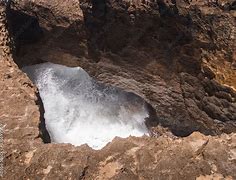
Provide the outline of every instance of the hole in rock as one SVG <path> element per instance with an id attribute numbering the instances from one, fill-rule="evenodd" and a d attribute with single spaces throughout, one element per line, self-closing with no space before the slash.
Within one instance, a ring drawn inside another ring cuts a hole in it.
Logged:
<path id="1" fill-rule="evenodd" d="M 133 93 L 127 92 L 115 87 L 107 86 L 97 82 L 87 74 L 88 73 L 79 67 L 72 68 L 60 65 L 49 63 L 44 63 L 36 65 L 24 67 L 23 70 L 38 87 L 45 111 L 44 115 L 46 127 L 52 142 L 59 143 L 70 143 L 74 145 L 79 145 L 87 143 L 91 147 L 95 149 L 101 149 L 116 136 L 125 138 L 131 135 L 136 136 L 148 135 L 149 133 L 148 127 L 152 125 L 156 120 L 153 110 L 150 105 L 141 98 Z"/>

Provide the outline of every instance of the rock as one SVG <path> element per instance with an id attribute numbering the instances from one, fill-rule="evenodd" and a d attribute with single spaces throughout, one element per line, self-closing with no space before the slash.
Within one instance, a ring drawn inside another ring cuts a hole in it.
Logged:
<path id="1" fill-rule="evenodd" d="M 13 53 L 14 46 L 7 32 L 5 8 L 1 2 L 0 9 L 0 43 L 0 123 L 4 125 L 4 179 L 175 179 L 236 178 L 235 150 L 236 142 L 236 104 L 235 82 L 235 71 L 228 65 L 232 60 L 234 47 L 233 30 L 235 25 L 234 18 L 231 12 L 234 2 L 229 1 L 193 1 L 189 2 L 181 1 L 132 1 L 103 1 L 91 4 L 87 0 L 82 0 L 80 4 L 85 4 L 82 11 L 78 0 L 56 1 L 36 0 L 32 2 L 24 0 L 16 1 L 13 8 L 18 12 L 37 19 L 40 27 L 44 30 L 44 35 L 29 45 L 23 41 L 17 49 L 18 53 Z M 136 93 L 150 104 L 151 110 L 158 114 L 159 125 L 152 128 L 152 137 L 142 137 L 116 138 L 103 149 L 96 151 L 85 145 L 78 147 L 67 144 L 51 144 L 47 133 L 43 117 L 43 106 L 38 95 L 37 90 L 29 79 L 18 67 L 35 64 L 45 61 L 71 66 L 80 66 L 99 81 Z M 227 75 L 224 79 L 220 79 L 220 74 Z M 205 72 L 201 71 L 205 66 Z M 99 14 L 97 18 L 94 14 Z"/>
<path id="2" fill-rule="evenodd" d="M 214 79 L 215 77 L 215 75 L 209 67 L 205 66 L 203 66 L 203 73 L 210 79 Z"/>

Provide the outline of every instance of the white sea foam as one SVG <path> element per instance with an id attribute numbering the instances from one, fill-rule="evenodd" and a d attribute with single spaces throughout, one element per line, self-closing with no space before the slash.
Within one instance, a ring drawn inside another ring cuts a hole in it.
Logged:
<path id="1" fill-rule="evenodd" d="M 23 69 L 39 89 L 40 95 L 44 105 L 45 113 L 44 115 L 47 129 L 50 135 L 52 142 L 61 143 L 70 143 L 76 145 L 86 144 L 95 149 L 101 149 L 116 136 L 125 138 L 131 135 L 134 136 L 141 136 L 149 133 L 143 120 L 149 116 L 145 107 L 145 102 L 139 97 L 133 94 L 125 92 L 117 88 L 106 86 L 98 83 L 87 74 L 82 68 L 78 67 L 72 68 L 60 65 L 49 63 L 44 63 L 37 65 L 30 66 L 23 68 Z"/>

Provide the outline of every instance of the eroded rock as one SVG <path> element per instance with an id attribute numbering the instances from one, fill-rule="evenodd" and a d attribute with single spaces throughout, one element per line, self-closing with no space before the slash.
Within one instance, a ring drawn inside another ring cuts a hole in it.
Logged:
<path id="1" fill-rule="evenodd" d="M 60 3 L 53 1 L 39 0 L 32 2 L 22 0 L 16 2 L 14 8 L 31 16 L 38 16 L 38 22 L 44 33 L 44 37 L 38 41 L 30 45 L 22 43 L 18 53 L 12 58 L 11 44 L 5 24 L 6 20 L 4 7 L 1 3 L 0 16 L 1 39 L 0 88 L 0 120 L 4 127 L 4 179 L 11 179 L 140 179 L 196 179 L 215 178 L 236 179 L 236 173 L 235 156 L 236 152 L 235 91 L 231 88 L 222 85 L 223 83 L 229 86 L 235 87 L 235 70 L 229 65 L 235 61 L 233 53 L 234 49 L 234 2 L 228 1 L 175 1 L 169 2 L 160 0 L 156 2 L 146 1 L 107 1 L 98 7 L 86 1 L 79 2 L 71 0 Z M 40 112 L 36 89 L 25 74 L 20 71 L 13 60 L 21 67 L 47 61 L 70 66 L 81 66 L 92 76 L 101 82 L 116 86 L 135 93 L 142 97 L 154 107 L 160 122 L 160 126 L 153 128 L 153 137 L 115 139 L 103 149 L 98 151 L 93 150 L 86 145 L 76 147 L 69 144 L 44 144 L 40 136 Z M 203 65 L 209 67 L 208 72 L 204 71 Z M 220 74 L 228 76 L 219 80 Z M 96 18 L 93 14 L 102 14 Z M 189 136 L 182 138 L 176 136 Z"/>

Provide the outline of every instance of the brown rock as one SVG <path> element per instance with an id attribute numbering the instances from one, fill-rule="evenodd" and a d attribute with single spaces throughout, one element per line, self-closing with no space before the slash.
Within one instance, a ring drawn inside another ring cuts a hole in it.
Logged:
<path id="1" fill-rule="evenodd" d="M 225 83 L 234 87 L 234 72 L 227 64 L 231 59 L 234 43 L 231 32 L 234 27 L 234 17 L 230 12 L 232 8 L 224 8 L 227 3 L 232 6 L 231 1 L 199 1 L 188 2 L 179 0 L 170 2 L 166 1 L 135 1 L 131 3 L 127 1 L 101 1 L 99 7 L 92 7 L 88 2 L 83 0 L 83 12 L 78 1 L 54 1 L 38 0 L 31 2 L 24 0 L 15 2 L 14 10 L 20 13 L 24 12 L 27 16 L 38 16 L 37 20 L 44 33 L 43 37 L 29 45 L 27 41 L 21 41 L 12 57 L 12 43 L 7 32 L 5 8 L 1 2 L 0 9 L 0 29 L 0 36 L 1 42 L 0 53 L 0 123 L 4 125 L 4 179 L 202 179 L 213 178 L 236 179 L 235 151 L 236 141 L 236 108 L 235 101 L 236 95 L 234 90 L 221 84 Z M 93 150 L 86 145 L 76 147 L 69 144 L 43 144 L 49 141 L 43 120 L 43 107 L 37 94 L 37 90 L 25 74 L 21 72 L 13 60 L 21 67 L 46 61 L 72 66 L 80 66 L 87 70 L 91 76 L 104 83 L 117 86 L 140 95 L 151 105 L 156 112 L 160 123 L 157 127 L 153 127 L 153 136 L 136 138 L 132 137 L 124 139 L 116 138 L 104 148 L 98 151 Z M 202 74 L 201 69 L 208 66 L 213 71 Z M 217 79 L 220 73 L 228 76 L 223 82 Z M 93 15 L 102 10 L 106 11 L 97 17 Z M 9 25 L 14 24 L 14 17 Z M 212 73 L 216 74 L 216 82 Z"/>

